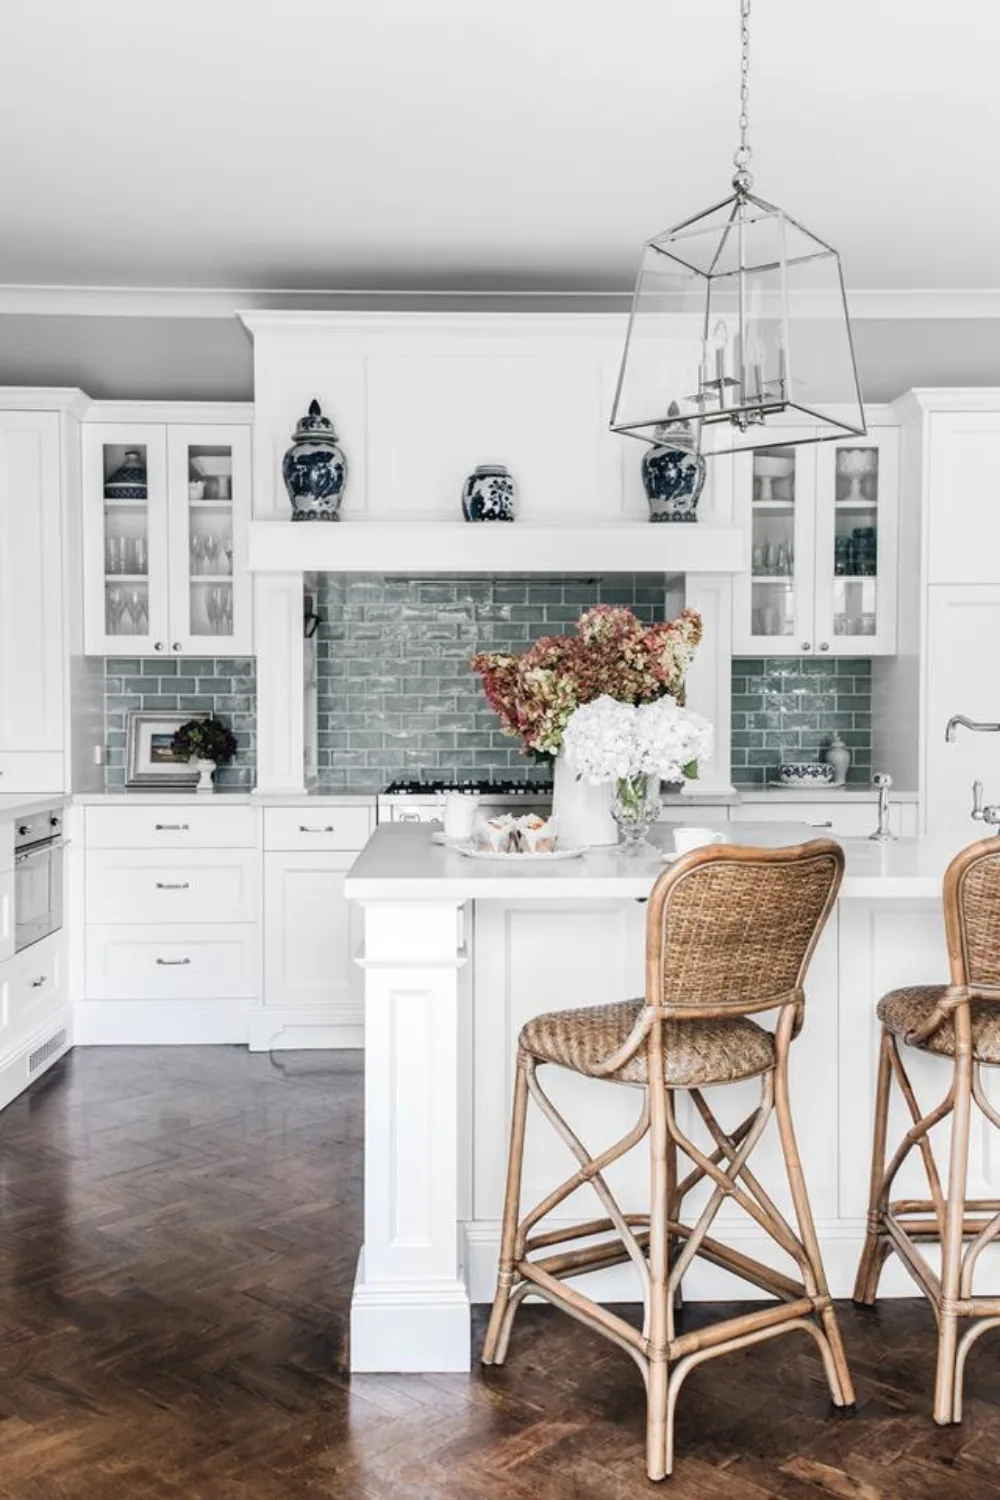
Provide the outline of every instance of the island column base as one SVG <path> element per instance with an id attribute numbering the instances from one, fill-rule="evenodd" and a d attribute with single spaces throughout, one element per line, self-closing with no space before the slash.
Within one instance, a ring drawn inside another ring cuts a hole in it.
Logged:
<path id="1" fill-rule="evenodd" d="M 350 1328 L 350 1369 L 355 1373 L 468 1372 L 471 1364 L 471 1307 L 468 1293 L 464 1282 L 407 1282 L 404 1286 L 364 1282 L 364 1254 L 362 1250 L 352 1297 Z"/>

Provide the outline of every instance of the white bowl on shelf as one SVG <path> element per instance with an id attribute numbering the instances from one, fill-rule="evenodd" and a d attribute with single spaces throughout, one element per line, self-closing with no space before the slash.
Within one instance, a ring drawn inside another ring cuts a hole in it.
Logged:
<path id="1" fill-rule="evenodd" d="M 215 478 L 223 476 L 232 476 L 232 457 L 227 455 L 223 456 L 197 456 L 191 455 L 191 466 L 204 478 Z"/>
<path id="2" fill-rule="evenodd" d="M 796 788 L 818 787 L 831 784 L 834 779 L 834 771 L 832 766 L 824 762 L 786 763 L 779 764 L 778 780 L 782 786 Z"/>
<path id="3" fill-rule="evenodd" d="M 794 470 L 794 459 L 789 457 L 761 454 L 754 457 L 754 474 L 771 480 L 788 478 Z"/>

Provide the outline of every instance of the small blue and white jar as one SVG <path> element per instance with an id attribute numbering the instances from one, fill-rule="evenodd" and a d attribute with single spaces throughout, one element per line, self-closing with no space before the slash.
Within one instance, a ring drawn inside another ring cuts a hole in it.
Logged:
<path id="1" fill-rule="evenodd" d="M 471 522 L 490 521 L 513 522 L 516 496 L 515 481 L 505 466 L 494 464 L 479 465 L 465 481 L 462 492 L 462 509 L 466 520 Z"/>
<path id="2" fill-rule="evenodd" d="M 657 429 L 657 437 L 663 439 L 644 454 L 641 466 L 642 478 L 648 501 L 651 522 L 696 522 L 698 502 L 706 479 L 705 459 L 696 451 L 689 424 L 685 422 L 662 424 Z M 676 404 L 672 404 L 667 416 L 680 415 Z"/>
<path id="3" fill-rule="evenodd" d="M 308 413 L 300 419 L 293 436 L 293 442 L 283 457 L 282 472 L 293 510 L 292 521 L 339 521 L 339 513 L 347 478 L 347 460 L 337 441 L 332 422 L 323 415 L 319 402 L 314 399 L 310 404 Z"/>

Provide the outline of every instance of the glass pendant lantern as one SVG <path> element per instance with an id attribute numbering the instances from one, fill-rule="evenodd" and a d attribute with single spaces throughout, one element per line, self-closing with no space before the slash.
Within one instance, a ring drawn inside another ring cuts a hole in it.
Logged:
<path id="1" fill-rule="evenodd" d="M 611 419 L 611 430 L 658 444 L 694 434 L 704 455 L 789 444 L 788 423 L 797 419 L 811 434 L 794 441 L 821 441 L 866 433 L 838 252 L 777 207 L 752 193 L 747 116 L 750 0 L 741 0 L 741 140 L 730 197 L 652 239 L 644 246 Z"/>

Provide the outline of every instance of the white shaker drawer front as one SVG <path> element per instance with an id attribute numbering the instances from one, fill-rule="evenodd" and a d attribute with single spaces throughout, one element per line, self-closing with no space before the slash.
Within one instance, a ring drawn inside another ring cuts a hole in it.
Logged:
<path id="1" fill-rule="evenodd" d="M 189 803 L 166 802 L 162 805 L 123 806 L 119 807 L 93 806 L 86 809 L 86 841 L 89 849 L 212 849 L 251 848 L 256 845 L 256 810 L 250 806 L 212 807 L 195 806 Z"/>
<path id="2" fill-rule="evenodd" d="M 258 989 L 257 929 L 247 924 L 190 926 L 90 926 L 86 933 L 86 992 L 88 1000 L 223 999 L 254 998 Z"/>
<path id="3" fill-rule="evenodd" d="M 734 821 L 743 823 L 762 822 L 804 823 L 810 826 L 809 837 L 827 834 L 843 837 L 865 837 L 873 832 L 878 824 L 876 801 L 860 803 L 831 802 L 813 802 L 769 804 L 743 804 L 733 810 Z M 897 836 L 915 833 L 915 804 L 890 804 L 890 828 Z"/>
<path id="4" fill-rule="evenodd" d="M 0 874 L 0 963 L 14 954 L 14 875 L 12 870 Z"/>
<path id="5" fill-rule="evenodd" d="M 255 851 L 204 851 L 196 854 L 178 851 L 121 851 L 89 850 L 86 859 L 86 917 L 88 924 L 137 923 L 239 923 L 257 920 L 260 858 Z"/>
<path id="6" fill-rule="evenodd" d="M 267 808 L 264 812 L 264 845 L 267 850 L 296 852 L 333 850 L 359 852 L 366 844 L 372 829 L 373 810 L 366 807 L 327 806 Z"/>
<path id="7" fill-rule="evenodd" d="M 28 948 L 4 965 L 0 975 L 0 1046 L 44 1021 L 45 1015 L 65 997 L 65 943 L 63 934 L 54 935 Z"/>
<path id="8" fill-rule="evenodd" d="M 63 793 L 63 755 L 58 752 L 0 752 L 0 793 L 34 794 Z"/>

